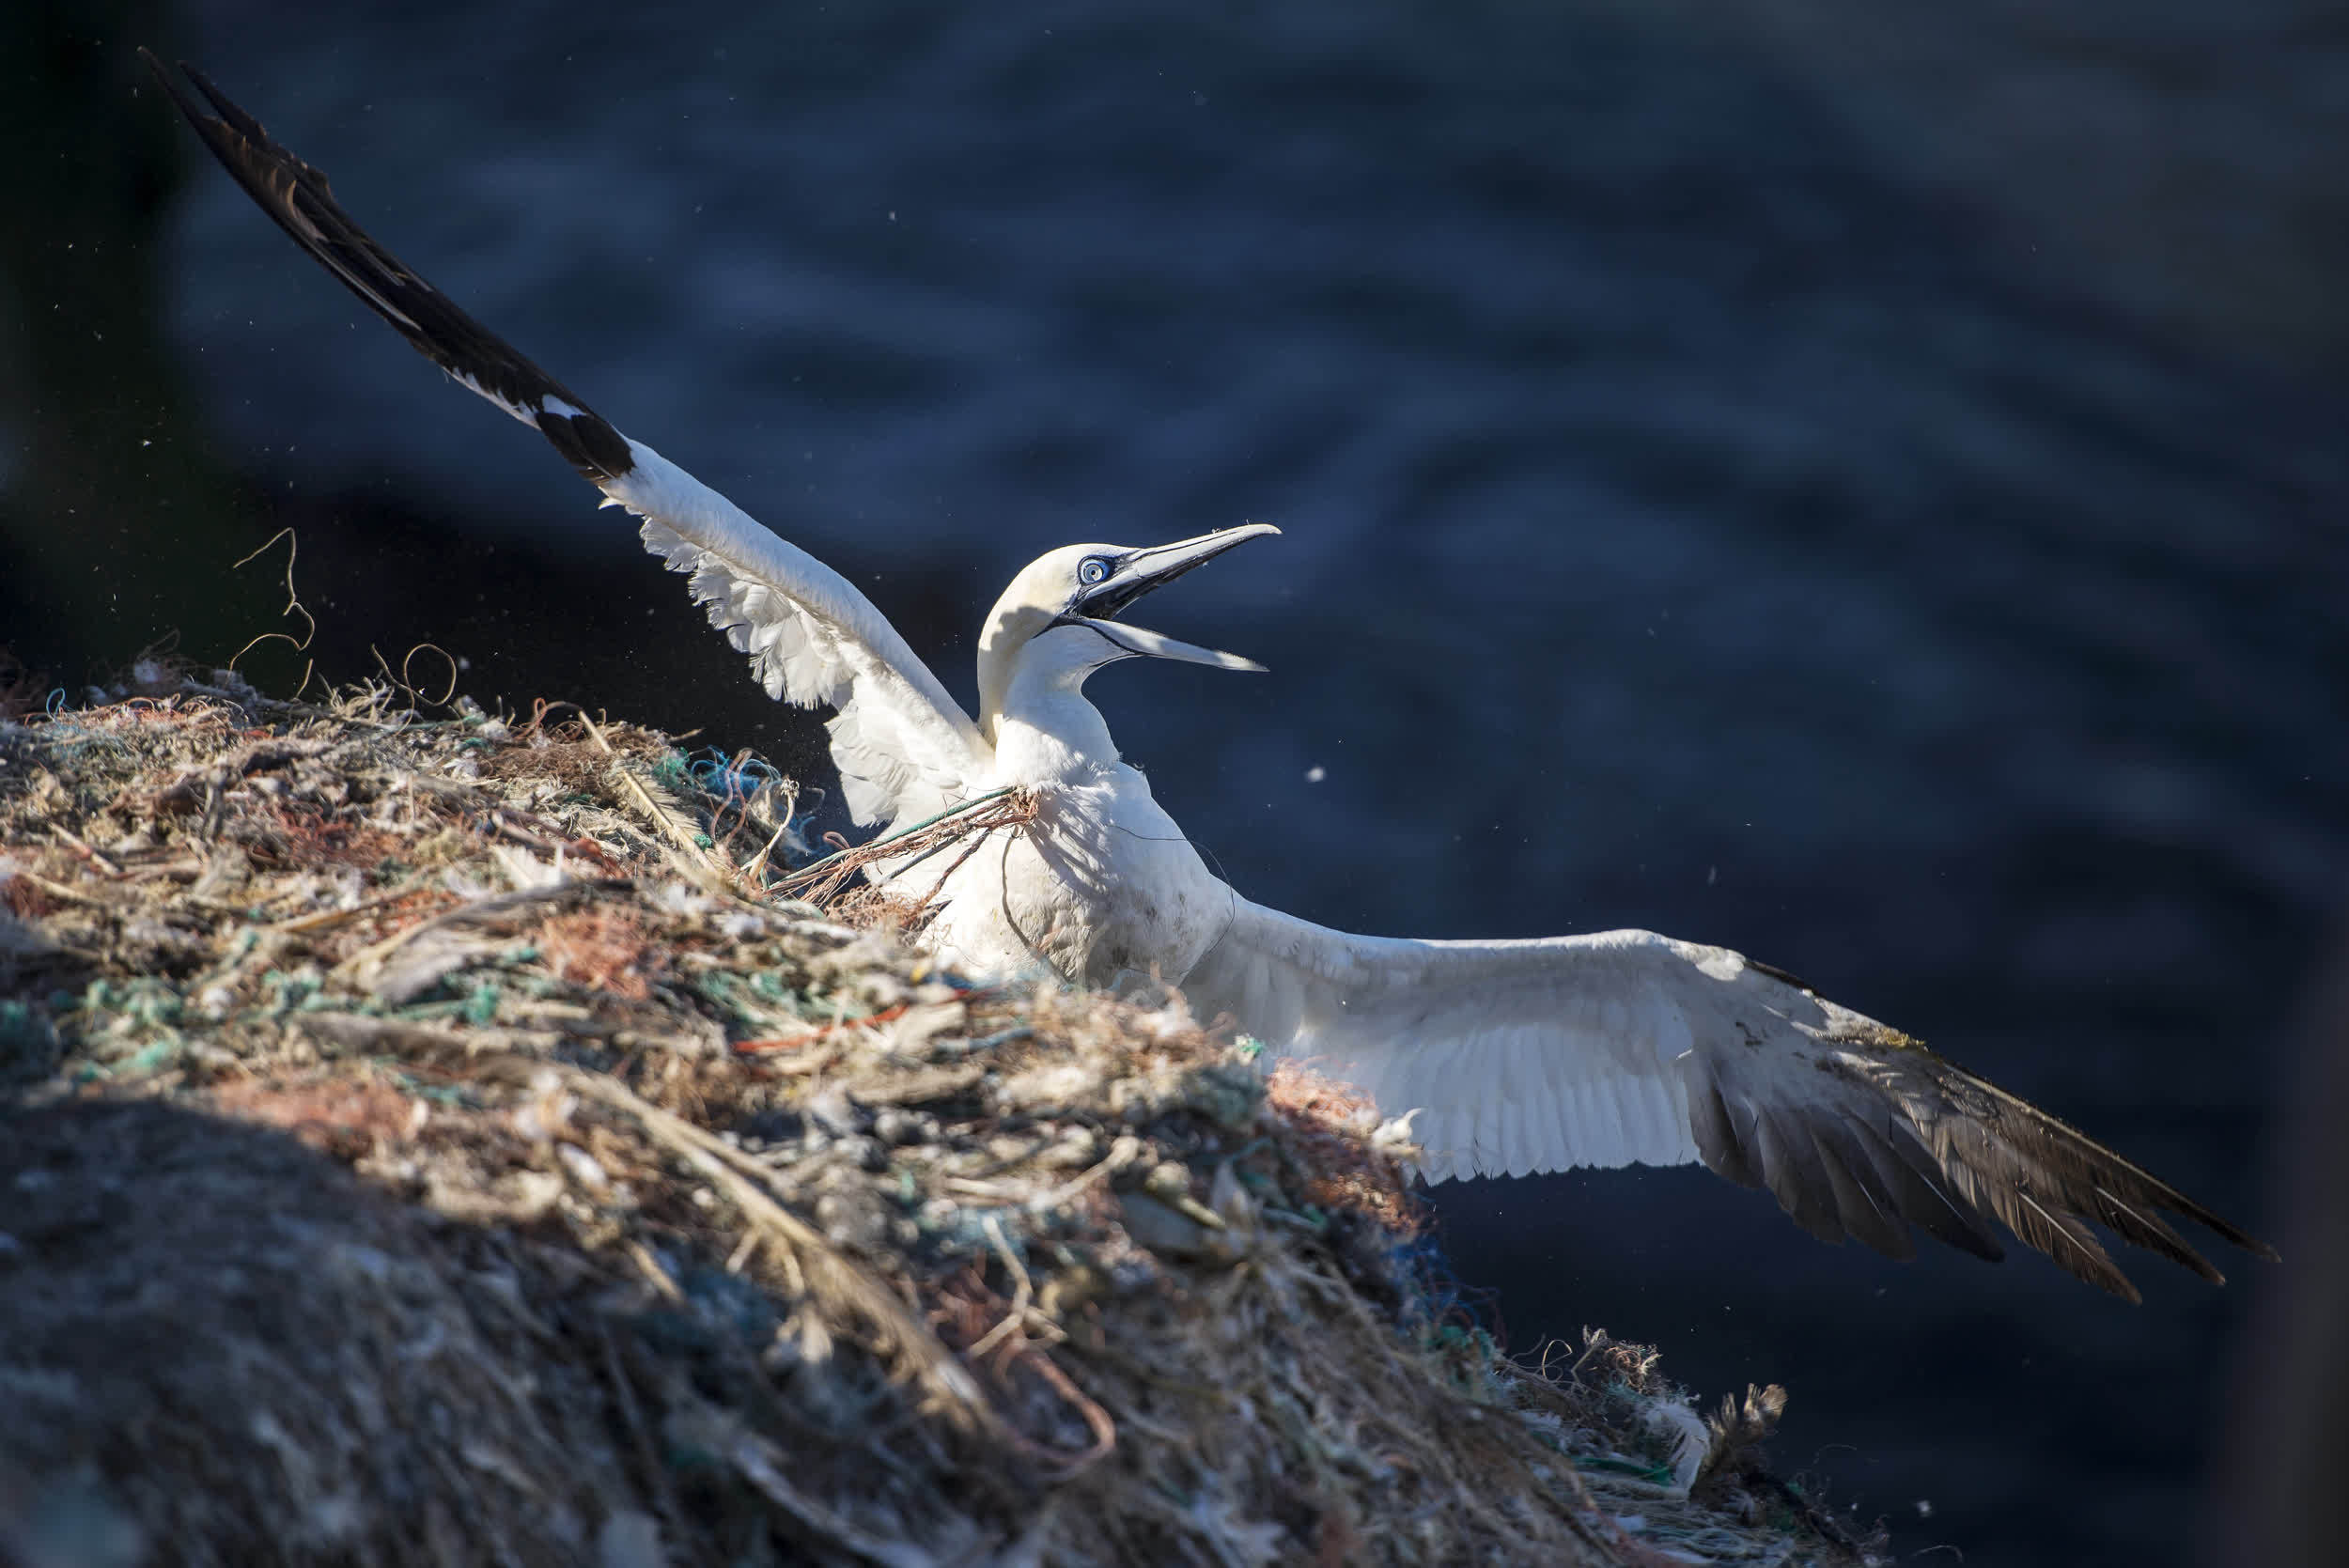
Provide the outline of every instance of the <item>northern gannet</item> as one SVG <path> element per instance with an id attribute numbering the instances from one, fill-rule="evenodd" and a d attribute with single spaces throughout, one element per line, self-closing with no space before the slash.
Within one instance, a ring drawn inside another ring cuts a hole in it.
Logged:
<path id="1" fill-rule="evenodd" d="M 1386 1115 L 1414 1112 L 1426 1179 L 1699 1161 L 1739 1184 L 1764 1187 L 1812 1235 L 1911 1256 L 1910 1226 L 1989 1260 L 2001 1256 L 1992 1219 L 2078 1277 L 2134 1301 L 2138 1294 L 2087 1225 L 2090 1219 L 2218 1283 L 2223 1278 L 2161 1216 L 2180 1215 L 2263 1257 L 2268 1248 L 2117 1154 L 1886 1026 L 1824 999 L 1789 974 L 1730 951 L 1633 930 L 1531 940 L 1426 941 L 1346 935 L 1250 903 L 1213 874 L 1117 750 L 1082 686 L 1104 664 L 1144 656 L 1254 671 L 1252 661 L 1178 642 L 1119 619 L 1142 595 L 1274 528 L 1256 523 L 1159 547 L 1071 545 L 1021 570 L 988 615 L 978 650 L 979 717 L 969 717 L 875 607 L 845 579 L 613 425 L 381 248 L 341 210 L 325 179 L 189 67 L 210 115 L 148 54 L 157 78 L 228 172 L 295 241 L 447 374 L 540 432 L 606 499 L 638 516 L 645 546 L 678 572 L 772 698 L 835 712 L 827 726 L 850 813 L 861 825 L 912 823 L 1009 784 L 1034 791 L 1040 814 L 962 860 L 941 881 L 926 939 L 944 959 L 978 974 L 1048 971 L 1071 984 L 1108 986 L 1136 975 L 1176 984 L 1203 1020 L 1225 1017 L 1278 1057 L 1304 1059 L 1365 1093 Z"/>

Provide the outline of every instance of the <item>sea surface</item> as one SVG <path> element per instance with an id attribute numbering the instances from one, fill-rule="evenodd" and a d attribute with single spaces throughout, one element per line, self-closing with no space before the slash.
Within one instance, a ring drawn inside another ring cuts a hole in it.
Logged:
<path id="1" fill-rule="evenodd" d="M 378 237 L 610 416 L 856 580 L 967 701 L 977 619 L 1019 564 L 1071 539 L 1150 544 L 1253 519 L 1283 528 L 1145 603 L 1143 624 L 1263 660 L 1269 675 L 1121 666 L 1091 689 L 1161 800 L 1248 896 L 1343 928 L 1407 936 L 1522 936 L 1636 925 L 1738 947 L 1917 1034 L 2260 1229 L 2283 1025 L 2349 889 L 2349 246 L 2344 31 L 2313 6 L 1554 3 L 619 5 L 267 5 L 202 0 L 169 40 L 309 159 Z M 2181 1562 L 2189 1554 L 2254 1265 L 2221 1292 L 2139 1254 L 2141 1308 L 2105 1298 L 2036 1258 L 1887 1260 L 1813 1243 L 1758 1196 L 1695 1171 L 1629 1171 L 1439 1188 L 1454 1267 L 1518 1350 L 1594 1326 L 1664 1347 L 1664 1369 L 1707 1398 L 1772 1380 L 1793 1390 L 1779 1464 L 1860 1527 L 1884 1518 L 1901 1558 L 1947 1544 L 1976 1563 Z M 306 601 L 351 647 L 448 647 L 482 700 L 567 696 L 767 754 L 822 782 L 817 722 L 768 705 L 628 532 L 535 438 L 445 382 L 290 246 L 217 171 L 190 163 L 161 268 L 170 331 L 214 457 L 303 520 Z"/>

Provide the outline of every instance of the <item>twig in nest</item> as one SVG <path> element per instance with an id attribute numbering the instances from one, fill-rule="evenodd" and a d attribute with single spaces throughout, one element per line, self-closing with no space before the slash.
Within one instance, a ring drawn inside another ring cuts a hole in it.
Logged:
<path id="1" fill-rule="evenodd" d="M 1095 1437 L 1091 1447 L 1074 1453 L 1048 1447 L 1015 1432 L 1010 1435 L 1015 1448 L 1069 1476 L 1093 1465 L 1115 1450 L 1116 1424 L 1104 1407 L 1079 1388 L 1050 1358 L 1045 1345 L 1020 1337 L 1008 1347 L 1006 1359 L 1031 1365 L 1066 1403 L 1075 1407 Z M 1014 1282 L 1014 1296 L 1001 1321 L 965 1350 L 965 1358 L 976 1363 L 1023 1326 L 1037 1327 L 1054 1341 L 1066 1340 L 1066 1332 L 1033 1307 L 1034 1291 L 1031 1276 L 1008 1244 L 994 1214 L 981 1219 L 991 1247 Z"/>
<path id="2" fill-rule="evenodd" d="M 124 875 L 123 870 L 109 858 L 61 824 L 52 823 L 50 832 L 109 877 L 119 880 Z"/>
<path id="3" fill-rule="evenodd" d="M 108 907 L 105 900 L 88 895 L 70 887 L 50 880 L 31 872 L 19 870 L 14 875 L 14 879 L 30 884 L 49 895 L 71 904 L 101 908 Z"/>
<path id="4" fill-rule="evenodd" d="M 426 706 L 445 706 L 455 695 L 459 677 L 459 666 L 456 658 L 437 644 L 427 642 L 413 645 L 404 657 L 398 674 L 395 675 L 380 650 L 371 644 L 370 648 L 387 682 L 407 694 L 412 703 Z M 436 699 L 427 698 L 407 679 L 414 656 L 427 649 L 439 653 L 448 663 L 448 683 L 442 696 Z"/>
<path id="5" fill-rule="evenodd" d="M 926 927 L 937 911 L 932 908 L 949 879 L 991 836 L 996 825 L 991 824 L 979 828 L 972 835 L 969 843 L 940 876 L 927 892 L 913 906 L 909 929 L 917 931 Z M 1031 819 L 1034 814 L 1032 808 L 1021 821 Z"/>
<path id="6" fill-rule="evenodd" d="M 296 933 L 323 928 L 398 904 L 430 889 L 422 881 L 412 881 L 396 890 L 343 908 L 331 908 L 277 922 L 266 929 L 287 933 Z"/>
<path id="7" fill-rule="evenodd" d="M 790 831 L 793 811 L 796 807 L 795 801 L 778 824 L 772 835 L 751 861 L 745 863 L 742 869 L 744 877 L 754 883 L 762 878 L 773 851 Z"/>
<path id="8" fill-rule="evenodd" d="M 629 1256 L 654 1289 L 671 1306 L 681 1305 L 685 1299 L 683 1292 L 641 1240 L 630 1237 L 624 1244 Z"/>
<path id="9" fill-rule="evenodd" d="M 825 1024 L 814 1027 L 807 1032 L 791 1038 L 776 1037 L 739 1041 L 731 1048 L 736 1055 L 752 1056 L 781 1050 L 797 1049 L 844 1029 L 864 1026 L 878 1027 L 904 1017 L 910 1009 L 910 1004 L 899 1003 L 866 1015 L 846 1018 L 837 1017 Z"/>
<path id="10" fill-rule="evenodd" d="M 823 906 L 836 896 L 857 874 L 881 862 L 894 862 L 887 874 L 891 879 L 968 836 L 976 834 L 980 843 L 997 828 L 1017 827 L 1034 819 L 1041 806 L 1034 791 L 1008 786 L 960 803 L 900 832 L 827 856 L 777 883 L 776 892 Z M 944 885 L 944 876 L 915 909 L 925 908 Z M 947 877 L 978 846 L 974 842 L 948 869 Z"/>
<path id="11" fill-rule="evenodd" d="M 1062 1187 L 1026 1201 L 1031 1213 L 1044 1214 L 1071 1202 L 1106 1177 L 1132 1163 L 1141 1156 L 1141 1141 L 1129 1133 L 1117 1136 L 1110 1153 L 1101 1160 Z"/>
<path id="12" fill-rule="evenodd" d="M 996 1345 L 1017 1329 L 1026 1318 L 1033 1297 L 1032 1281 L 1017 1256 L 1009 1248 L 995 1216 L 988 1213 L 983 1219 L 983 1226 L 993 1249 L 1015 1282 L 1015 1296 L 1009 1309 L 999 1323 L 965 1352 L 967 1358 L 974 1361 L 982 1359 Z"/>
<path id="13" fill-rule="evenodd" d="M 573 880 L 472 900 L 406 927 L 342 960 L 333 972 L 373 989 L 378 986 L 385 962 L 402 948 L 434 933 L 468 924 L 492 924 L 529 905 L 577 900 L 594 893 L 630 892 L 634 885 L 624 879 L 607 880 Z M 336 913 L 359 913 L 357 909 Z M 425 890 L 412 887 L 410 893 Z"/>
<path id="14" fill-rule="evenodd" d="M 281 537 L 288 539 L 288 557 L 284 578 L 289 600 L 281 615 L 299 613 L 304 619 L 306 630 L 299 640 L 285 632 L 261 633 L 247 642 L 228 662 L 227 668 L 235 672 L 239 660 L 256 646 L 270 641 L 285 641 L 298 652 L 306 652 L 315 636 L 316 620 L 300 601 L 293 581 L 293 570 L 298 552 L 298 536 L 292 527 L 282 528 L 261 546 L 234 563 L 231 569 L 239 568 L 270 549 Z M 315 660 L 305 660 L 303 677 L 291 695 L 298 698 L 314 673 Z"/>
<path id="15" fill-rule="evenodd" d="M 1096 1439 L 1090 1448 L 1073 1454 L 1044 1447 L 1018 1433 L 1012 1435 L 1018 1447 L 1059 1466 L 1066 1476 L 1083 1470 L 1115 1451 L 1116 1425 L 1105 1408 L 1077 1387 L 1065 1371 L 1039 1345 L 1026 1344 L 1018 1353 L 1050 1384 L 1064 1401 L 1076 1408 Z"/>
<path id="16" fill-rule="evenodd" d="M 623 765 L 614 769 L 643 810 L 688 859 L 689 869 L 718 877 L 725 892 L 740 893 L 741 890 L 735 886 L 733 868 L 722 864 L 715 856 L 700 846 L 654 799 L 638 779 Z M 594 742 L 605 753 L 616 756 L 616 753 L 596 722 L 580 707 L 578 717 Z"/>
<path id="17" fill-rule="evenodd" d="M 816 1230 L 770 1196 L 763 1184 L 768 1172 L 759 1164 L 696 1126 L 653 1105 L 610 1077 L 569 1068 L 564 1077 L 577 1092 L 625 1111 L 717 1186 L 754 1226 L 784 1246 L 817 1303 L 835 1311 L 845 1308 L 866 1324 L 882 1354 L 913 1378 L 958 1427 L 1001 1441 L 1012 1437 L 971 1375 L 892 1291 L 862 1270 Z"/>

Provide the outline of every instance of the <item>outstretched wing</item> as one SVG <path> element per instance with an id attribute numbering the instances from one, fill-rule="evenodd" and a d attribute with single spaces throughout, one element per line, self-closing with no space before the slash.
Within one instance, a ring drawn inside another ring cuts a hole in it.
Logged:
<path id="1" fill-rule="evenodd" d="M 1182 984 L 1200 1018 L 1224 1014 L 1281 1056 L 1303 1060 L 1368 1094 L 1387 1116 L 1420 1110 L 1412 1129 L 1429 1179 L 1697 1161 L 1745 1186 L 1766 1186 L 1799 1225 L 1829 1243 L 1854 1236 L 1894 1258 L 1912 1255 L 1909 1225 L 1987 1259 L 2002 1255 L 1990 1219 L 2080 1278 L 2134 1301 L 2139 1295 L 2083 1221 L 2092 1219 L 2217 1282 L 2223 1277 L 2162 1219 L 2162 1210 L 2195 1220 L 2236 1245 L 2273 1257 L 2264 1246 L 2108 1148 L 1902 1035 L 1735 953 L 1633 930 L 1523 941 L 1422 941 L 1346 935 L 1237 899 L 1233 924 Z"/>
<path id="2" fill-rule="evenodd" d="M 851 814 L 860 824 L 926 817 L 958 800 L 987 768 L 990 751 L 976 727 L 883 616 L 845 578 L 772 533 L 682 469 L 621 433 L 525 357 L 477 322 L 369 237 L 337 204 L 322 173 L 283 147 L 194 68 L 181 67 L 218 114 L 208 114 L 148 51 L 141 51 L 161 85 L 225 167 L 280 226 L 421 352 L 463 384 L 540 432 L 607 500 L 641 517 L 643 542 L 673 570 L 688 574 L 692 596 L 751 664 L 768 694 L 802 706 L 832 706 L 831 747 Z"/>

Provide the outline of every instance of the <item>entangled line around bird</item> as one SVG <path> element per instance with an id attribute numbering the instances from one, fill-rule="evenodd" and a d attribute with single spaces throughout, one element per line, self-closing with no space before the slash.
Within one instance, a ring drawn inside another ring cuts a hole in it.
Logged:
<path id="1" fill-rule="evenodd" d="M 842 848 L 773 883 L 770 891 L 782 895 L 801 897 L 820 907 L 835 899 L 856 875 L 878 862 L 903 860 L 891 875 L 897 876 L 974 833 L 982 840 L 998 828 L 1016 827 L 1034 819 L 1040 805 L 1034 790 L 1009 785 L 965 800 L 903 830 L 862 845 Z M 937 897 L 946 878 L 941 876 L 938 886 L 914 906 L 916 915 Z M 975 842 L 947 871 L 947 876 L 978 846 Z"/>

